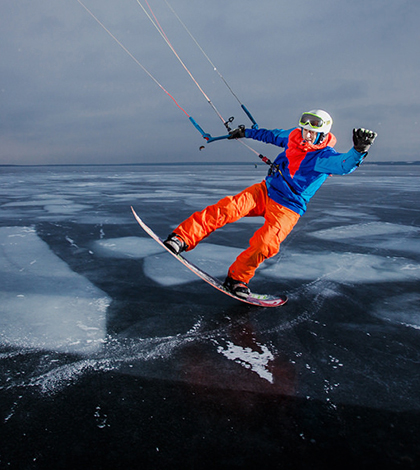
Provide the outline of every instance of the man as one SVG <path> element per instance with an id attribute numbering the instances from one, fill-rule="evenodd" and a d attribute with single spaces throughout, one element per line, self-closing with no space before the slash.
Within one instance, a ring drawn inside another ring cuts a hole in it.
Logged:
<path id="1" fill-rule="evenodd" d="M 352 130 L 354 147 L 346 153 L 339 153 L 333 149 L 337 138 L 330 132 L 332 125 L 332 118 L 327 112 L 320 110 L 313 110 L 303 113 L 299 121 L 299 127 L 287 130 L 277 129 L 246 129 L 242 126 L 232 132 L 229 138 L 234 139 L 246 137 L 284 148 L 274 161 L 265 180 L 246 189 L 235 196 L 228 196 L 201 211 L 193 214 L 178 226 L 164 243 L 175 253 L 192 250 L 201 240 L 220 227 L 246 216 L 262 216 L 266 219 L 264 225 L 256 231 L 250 240 L 250 247 L 240 254 L 230 267 L 224 285 L 228 290 L 239 297 L 245 298 L 251 293 L 248 284 L 257 268 L 264 260 L 277 254 L 281 243 L 288 235 L 306 209 L 306 205 L 330 174 L 344 175 L 353 172 L 361 163 L 378 134 L 362 128 Z"/>

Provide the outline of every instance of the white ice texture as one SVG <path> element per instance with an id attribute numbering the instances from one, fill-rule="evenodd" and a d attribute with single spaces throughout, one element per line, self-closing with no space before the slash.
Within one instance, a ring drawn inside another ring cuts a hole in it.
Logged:
<path id="1" fill-rule="evenodd" d="M 33 228 L 27 227 L 0 227 L 0 277 L 2 281 L 0 292 L 0 341 L 3 345 L 71 352 L 92 352 L 101 345 L 105 337 L 105 323 L 106 311 L 111 299 L 103 292 L 90 283 L 86 278 L 72 271 L 69 266 L 53 253 L 45 242 L 38 237 Z"/>
<path id="2" fill-rule="evenodd" d="M 221 167 L 205 172 L 199 168 L 171 170 L 171 178 L 162 181 L 162 170 L 144 169 L 133 171 L 71 170 L 25 171 L 0 174 L 0 220 L 3 225 L 0 229 L 0 345 L 21 350 L 39 349 L 75 353 L 84 357 L 72 364 L 62 364 L 31 381 L 49 389 L 86 371 L 133 364 L 144 373 L 145 361 L 171 356 L 175 350 L 194 341 L 205 341 L 209 334 L 200 326 L 206 322 L 191 314 L 191 324 L 185 325 L 185 330 L 168 336 L 157 330 L 152 337 L 117 337 L 110 338 L 106 328 L 108 309 L 112 299 L 83 276 L 75 272 L 36 234 L 37 223 L 52 224 L 74 250 L 78 251 L 77 227 L 89 227 L 90 239 L 88 249 L 92 258 L 101 259 L 101 266 L 112 265 L 116 259 L 135 260 L 152 283 L 164 288 L 175 288 L 202 282 L 145 234 L 133 219 L 129 206 L 142 207 L 141 214 L 161 236 L 165 236 L 180 222 L 179 213 L 169 214 L 164 205 L 168 201 L 190 213 L 261 180 L 263 176 L 260 171 Z M 282 286 L 286 281 L 310 287 L 322 297 L 339 296 L 341 286 L 385 283 L 402 282 L 410 286 L 411 291 L 391 296 L 376 295 L 366 318 L 372 315 L 384 321 L 417 332 L 420 328 L 420 293 L 412 288 L 420 279 L 420 253 L 419 230 L 415 223 L 417 214 L 418 173 L 389 176 L 389 168 L 384 176 L 379 169 L 365 176 L 360 170 L 350 177 L 334 178 L 327 184 L 347 190 L 350 197 L 335 201 L 326 191 L 319 193 L 325 202 L 309 206 L 309 224 L 303 217 L 305 239 L 295 243 L 292 235 L 283 245 L 280 254 L 264 263 L 257 273 L 258 282 L 270 280 L 270 285 Z M 256 348 L 234 342 L 222 328 L 211 345 L 221 359 L 248 371 L 264 382 L 273 384 L 272 363 L 278 352 L 269 343 L 257 342 Z M 222 280 L 231 264 L 244 247 L 217 244 L 210 237 L 185 257 Z M 380 221 L 379 211 L 399 211 L 399 193 L 414 202 L 405 224 Z M 300 302 L 308 308 L 286 325 L 317 314 L 323 303 L 318 299 L 312 304 L 303 293 Z M 260 218 L 239 220 L 231 230 L 246 229 L 250 236 L 264 221 Z M 380 197 L 360 199 L 355 209 L 353 199 L 362 186 L 368 195 L 373 188 Z M 120 225 L 129 236 L 116 237 L 108 233 Z M 387 199 L 388 207 L 384 207 L 383 196 L 391 188 L 396 197 Z M 273 319 L 274 327 L 266 334 L 286 327 Z M 332 367 L 341 367 L 344 361 L 338 363 L 330 353 Z M 72 223 L 74 236 L 68 235 L 66 223 Z M 166 233 L 159 232 L 153 220 L 159 220 L 159 230 L 166 226 Z M 153 318 L 146 311 L 141 314 L 152 322 Z M 106 275 L 106 268 L 98 268 L 100 275 Z"/>
<path id="3" fill-rule="evenodd" d="M 399 256 L 386 257 L 372 253 L 364 254 L 353 252 L 337 252 L 331 251 L 318 253 L 313 251 L 302 252 L 288 247 L 287 251 L 276 258 L 267 262 L 259 269 L 258 273 L 272 279 L 286 279 L 313 280 L 322 278 L 341 283 L 375 283 L 391 281 L 420 279 L 420 264 Z M 200 280 L 171 256 L 167 256 L 165 250 L 148 237 L 127 237 L 125 238 L 99 240 L 93 244 L 93 251 L 104 257 L 112 257 L 144 259 L 143 269 L 146 275 L 155 282 L 163 286 L 176 286 Z M 376 222 L 335 228 L 311 233 L 309 235 L 339 242 L 351 240 L 352 245 L 367 246 L 374 244 L 372 237 L 377 234 L 382 237 L 374 246 L 392 246 L 397 250 L 415 250 L 420 241 L 412 236 L 418 236 L 419 230 L 414 227 L 407 227 L 389 223 Z M 228 268 L 242 250 L 237 248 L 202 242 L 192 251 L 183 255 L 212 275 L 220 278 L 226 276 Z"/>

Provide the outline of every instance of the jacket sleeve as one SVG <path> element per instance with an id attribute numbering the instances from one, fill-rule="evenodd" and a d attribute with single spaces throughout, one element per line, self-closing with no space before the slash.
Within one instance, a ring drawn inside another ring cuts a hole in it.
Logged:
<path id="1" fill-rule="evenodd" d="M 329 152 L 323 152 L 319 157 L 315 165 L 314 169 L 321 173 L 341 175 L 345 175 L 352 172 L 360 165 L 367 154 L 367 152 L 363 153 L 358 152 L 353 148 L 345 153 L 339 153 L 329 147 Z"/>
<path id="2" fill-rule="evenodd" d="M 245 129 L 245 137 L 264 142 L 268 144 L 272 144 L 281 147 L 286 147 L 288 140 L 290 134 L 293 129 L 285 130 L 281 129 L 277 129 L 269 130 L 262 128 L 258 129 Z"/>

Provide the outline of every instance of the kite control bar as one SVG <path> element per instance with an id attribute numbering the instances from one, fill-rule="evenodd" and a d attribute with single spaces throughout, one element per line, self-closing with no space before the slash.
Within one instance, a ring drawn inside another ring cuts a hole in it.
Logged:
<path id="1" fill-rule="evenodd" d="M 230 117 L 224 124 L 229 133 L 228 134 L 214 137 L 210 134 L 205 132 L 195 120 L 195 119 L 190 116 L 189 115 L 189 119 L 196 129 L 200 132 L 202 136 L 206 141 L 210 143 L 215 141 L 227 139 L 230 137 L 230 133 L 231 129 L 229 124 L 233 122 L 234 117 Z M 247 108 L 242 103 L 241 107 L 249 118 L 253 124 L 251 129 L 258 129 L 258 125 L 257 123 Z"/>
<path id="2" fill-rule="evenodd" d="M 229 138 L 230 134 L 225 135 L 216 137 L 212 137 L 210 134 L 205 132 L 194 119 L 190 115 L 189 119 L 194 126 L 201 134 L 204 139 L 208 142 L 212 142 L 217 140 L 221 140 Z"/>

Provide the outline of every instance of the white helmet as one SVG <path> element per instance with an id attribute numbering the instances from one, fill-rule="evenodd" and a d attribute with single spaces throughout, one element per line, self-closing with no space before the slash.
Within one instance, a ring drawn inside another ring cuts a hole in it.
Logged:
<path id="1" fill-rule="evenodd" d="M 319 133 L 328 134 L 331 129 L 333 121 L 331 116 L 325 111 L 317 109 L 307 112 L 303 113 L 299 121 L 299 126 L 304 129 L 311 130 Z"/>

